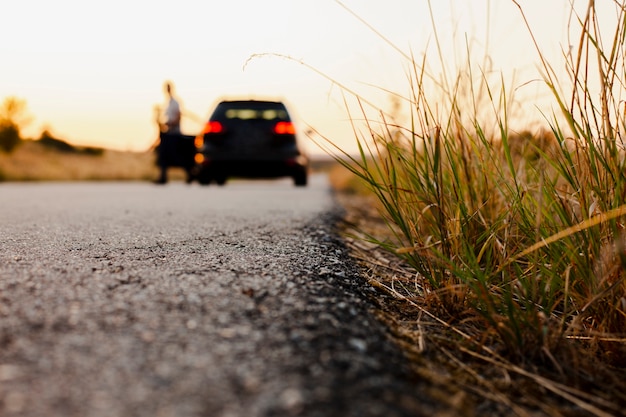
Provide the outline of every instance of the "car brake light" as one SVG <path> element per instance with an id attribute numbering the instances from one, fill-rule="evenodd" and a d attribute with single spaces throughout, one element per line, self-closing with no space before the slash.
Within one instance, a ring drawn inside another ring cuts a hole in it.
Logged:
<path id="1" fill-rule="evenodd" d="M 295 133 L 295 128 L 293 123 L 291 122 L 282 121 L 277 123 L 274 127 L 274 132 L 275 134 L 284 135 L 294 135 Z"/>
<path id="2" fill-rule="evenodd" d="M 203 133 L 206 134 L 216 134 L 223 133 L 224 129 L 223 125 L 218 121 L 208 121 L 206 125 L 205 126 Z"/>

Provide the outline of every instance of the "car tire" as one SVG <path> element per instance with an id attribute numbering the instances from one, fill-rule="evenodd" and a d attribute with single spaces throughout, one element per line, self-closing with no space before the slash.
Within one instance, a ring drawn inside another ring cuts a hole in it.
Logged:
<path id="1" fill-rule="evenodd" d="M 202 171 L 198 174 L 197 178 L 199 183 L 204 186 L 210 185 L 213 179 L 211 175 L 207 172 Z"/>
<path id="2" fill-rule="evenodd" d="M 225 185 L 227 181 L 227 177 L 223 175 L 219 174 L 221 175 L 216 175 L 215 180 L 218 186 L 224 186 Z"/>
<path id="3" fill-rule="evenodd" d="M 299 187 L 303 187 L 307 185 L 308 179 L 307 173 L 305 172 L 301 172 L 296 174 L 293 176 L 295 186 Z"/>

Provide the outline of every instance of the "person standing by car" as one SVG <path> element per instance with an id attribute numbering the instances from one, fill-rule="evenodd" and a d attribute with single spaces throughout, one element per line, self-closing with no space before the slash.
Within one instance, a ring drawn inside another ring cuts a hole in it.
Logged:
<path id="1" fill-rule="evenodd" d="M 181 114 L 180 104 L 176 99 L 173 94 L 173 84 L 169 81 L 165 83 L 165 89 L 168 100 L 166 108 L 164 114 L 165 118 L 164 125 L 166 132 L 172 134 L 181 134 L 180 128 Z"/>
<path id="2" fill-rule="evenodd" d="M 163 114 L 157 114 L 157 121 L 159 125 L 159 134 L 160 142 L 158 148 L 158 163 L 160 170 L 159 180 L 155 181 L 159 184 L 163 184 L 167 183 L 167 169 L 173 162 L 176 157 L 177 148 L 176 144 L 177 136 L 181 135 L 180 123 L 181 119 L 181 108 L 178 100 L 174 97 L 173 90 L 173 84 L 168 80 L 163 87 L 167 96 L 167 102 Z"/>

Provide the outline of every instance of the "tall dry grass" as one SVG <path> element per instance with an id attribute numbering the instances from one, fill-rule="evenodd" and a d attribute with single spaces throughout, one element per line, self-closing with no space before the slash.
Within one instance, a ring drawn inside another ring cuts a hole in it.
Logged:
<path id="1" fill-rule="evenodd" d="M 389 225 L 390 235 L 368 237 L 401 258 L 414 269 L 414 282 L 404 288 L 405 293 L 449 324 L 463 326 L 463 342 L 477 352 L 487 353 L 519 364 L 541 365 L 569 375 L 594 371 L 593 362 L 623 367 L 626 363 L 626 183 L 623 138 L 626 125 L 622 95 L 626 82 L 626 1 L 614 1 L 617 17 L 614 28 L 599 20 L 594 1 L 581 16 L 572 10 L 571 26 L 579 33 L 572 53 L 566 57 L 566 78 L 547 61 L 529 28 L 529 41 L 536 45 L 544 80 L 560 113 L 546 116 L 544 131 L 515 132 L 510 129 L 514 97 L 501 78 L 493 78 L 491 69 L 475 65 L 467 49 L 467 66 L 451 76 L 437 79 L 438 95 L 433 99 L 431 82 L 435 77 L 427 72 L 428 63 L 408 56 L 410 94 L 401 98 L 410 105 L 407 123 L 399 123 L 382 110 L 377 118 L 368 117 L 367 103 L 355 94 L 362 111 L 352 115 L 355 125 L 364 118 L 365 135 L 354 129 L 360 155 L 352 156 L 329 142 L 321 144 L 362 181 L 377 198 L 382 216 Z M 591 358 L 584 369 L 576 367 L 582 357 Z M 609 29 L 613 37 L 602 39 Z"/>

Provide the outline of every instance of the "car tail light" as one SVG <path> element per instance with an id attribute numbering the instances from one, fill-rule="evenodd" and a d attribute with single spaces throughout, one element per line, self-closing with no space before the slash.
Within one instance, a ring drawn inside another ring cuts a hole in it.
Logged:
<path id="1" fill-rule="evenodd" d="M 224 129 L 223 124 L 218 121 L 208 121 L 206 125 L 205 126 L 203 133 L 206 134 L 216 134 L 223 133 Z"/>
<path id="2" fill-rule="evenodd" d="M 295 128 L 293 123 L 291 122 L 281 121 L 276 124 L 273 129 L 275 134 L 282 135 L 294 135 L 295 133 Z"/>

